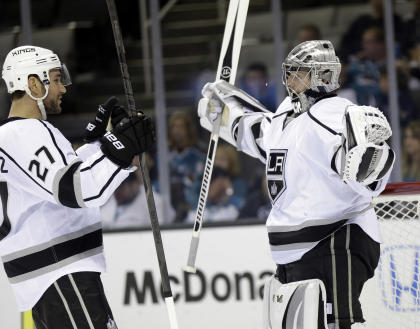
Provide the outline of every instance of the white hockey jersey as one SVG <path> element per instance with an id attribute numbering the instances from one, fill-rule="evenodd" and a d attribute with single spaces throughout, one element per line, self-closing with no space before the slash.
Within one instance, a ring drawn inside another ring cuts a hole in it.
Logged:
<path id="1" fill-rule="evenodd" d="M 289 96 L 284 100 L 275 113 L 247 113 L 239 120 L 236 143 L 237 149 L 261 160 L 266 166 L 267 186 L 272 203 L 272 208 L 266 223 L 272 256 L 276 264 L 285 264 L 298 260 L 307 252 L 316 246 L 319 241 L 325 238 L 343 225 L 356 223 L 374 240 L 381 242 L 381 237 L 375 213 L 371 205 L 373 197 L 379 195 L 385 188 L 390 172 L 377 184 L 374 190 L 355 182 L 347 184 L 339 176 L 336 164 L 341 153 L 342 134 L 344 130 L 343 119 L 346 107 L 352 103 L 346 99 L 335 96 L 319 100 L 306 112 L 291 120 L 293 110 Z M 233 127 L 223 127 L 225 131 L 232 131 Z M 229 140 L 221 133 L 222 138 Z"/>
<path id="2" fill-rule="evenodd" d="M 105 203 L 115 189 L 135 168 L 122 169 L 106 158 L 99 148 L 99 143 L 85 145 L 75 152 L 70 143 L 60 132 L 48 122 L 34 119 L 11 118 L 1 122 L 0 128 L 0 253 L 7 276 L 15 294 L 20 311 L 31 309 L 50 285 L 61 276 L 72 272 L 87 271 L 103 272 L 105 268 L 102 240 L 102 230 L 99 206 Z"/>

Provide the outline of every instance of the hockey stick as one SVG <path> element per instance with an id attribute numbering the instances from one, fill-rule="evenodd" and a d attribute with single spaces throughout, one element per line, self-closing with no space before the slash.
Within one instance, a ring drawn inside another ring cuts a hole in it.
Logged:
<path id="1" fill-rule="evenodd" d="M 239 57 L 249 2 L 249 0 L 230 0 L 229 7 L 225 27 L 221 50 L 216 77 L 216 80 L 225 80 L 232 84 L 235 81 Z M 192 273 L 196 272 L 195 262 L 198 248 L 200 234 L 207 198 L 214 162 L 219 135 L 221 120 L 221 115 L 216 120 L 213 126 L 207 155 L 197 209 L 195 218 L 187 263 L 187 265 L 183 267 L 184 271 Z"/>
<path id="2" fill-rule="evenodd" d="M 169 317 L 170 327 L 172 329 L 178 329 L 177 321 L 173 297 L 171 289 L 164 251 L 160 230 L 153 193 L 146 161 L 146 157 L 144 153 L 141 156 L 140 167 L 146 195 L 151 224 L 155 245 L 160 271 L 163 293 Z M 131 82 L 126 62 L 125 51 L 120 29 L 117 13 L 114 0 L 106 0 L 111 21 L 112 28 L 114 36 L 119 63 L 120 65 L 128 107 L 131 115 L 138 115 L 135 104 Z"/>

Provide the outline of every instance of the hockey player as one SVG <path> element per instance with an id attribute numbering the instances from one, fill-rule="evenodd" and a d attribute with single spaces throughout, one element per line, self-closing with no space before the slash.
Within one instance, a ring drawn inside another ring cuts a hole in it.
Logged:
<path id="1" fill-rule="evenodd" d="M 22 46 L 10 51 L 5 60 L 2 75 L 12 99 L 9 117 L 0 123 L 0 194 L 1 200 L 0 253 L 7 276 L 15 294 L 19 311 L 32 310 L 33 318 L 37 329 L 117 328 L 105 296 L 99 274 L 105 270 L 99 206 L 103 205 L 117 187 L 135 168 L 131 164 L 134 157 L 148 149 L 154 142 L 154 132 L 150 118 L 146 116 L 127 118 L 122 108 L 117 105 L 116 99 L 112 98 L 99 108 L 96 118 L 88 125 L 86 137 L 89 142 L 75 152 L 68 140 L 52 125 L 46 121 L 48 114 L 60 114 L 62 98 L 70 81 L 66 67 L 52 51 L 34 46 Z M 106 126 L 112 113 L 114 129 L 106 133 Z"/>
<path id="2" fill-rule="evenodd" d="M 339 88 L 338 80 L 341 66 L 330 41 L 316 40 L 301 43 L 290 52 L 283 64 L 283 79 L 288 95 L 274 114 L 270 113 L 257 101 L 242 91 L 223 81 L 207 84 L 204 88 L 198 111 L 201 125 L 210 131 L 217 116 L 222 115 L 221 137 L 246 153 L 261 160 L 266 166 L 267 186 L 271 200 L 272 208 L 266 223 L 272 256 L 277 265 L 276 275 L 266 286 L 266 301 L 265 328 L 310 329 L 324 328 L 335 329 L 362 328 L 364 320 L 359 299 L 363 285 L 373 275 L 379 259 L 381 237 L 371 199 L 380 194 L 385 187 L 393 164 L 394 153 L 385 142 L 391 135 L 389 124 L 381 112 L 375 108 L 355 105 L 333 93 Z"/>

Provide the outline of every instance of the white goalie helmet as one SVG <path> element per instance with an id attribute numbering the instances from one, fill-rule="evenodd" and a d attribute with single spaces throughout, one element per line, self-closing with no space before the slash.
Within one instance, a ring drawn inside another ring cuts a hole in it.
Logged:
<path id="1" fill-rule="evenodd" d="M 304 42 L 296 46 L 288 55 L 284 61 L 282 66 L 283 74 L 283 82 L 291 99 L 294 106 L 294 112 L 301 113 L 307 111 L 314 102 L 319 98 L 339 88 L 339 77 L 341 69 L 341 65 L 339 60 L 335 53 L 334 48 L 331 42 L 327 40 L 314 40 Z M 291 75 L 293 79 L 298 79 L 301 83 L 305 85 L 305 90 L 299 93 L 296 92 L 287 85 L 291 85 L 288 80 Z M 303 75 L 298 73 L 303 71 Z"/>
<path id="2" fill-rule="evenodd" d="M 11 94 L 16 91 L 25 91 L 32 99 L 36 100 L 42 116 L 43 121 L 46 119 L 46 114 L 43 99 L 47 98 L 50 81 L 49 72 L 53 69 L 59 69 L 61 72 L 61 81 L 64 86 L 70 85 L 71 81 L 69 73 L 64 63 L 62 63 L 57 55 L 50 50 L 44 48 L 27 45 L 18 47 L 10 51 L 6 57 L 3 65 L 2 76 L 6 84 L 8 93 Z M 45 86 L 46 92 L 44 96 L 40 98 L 34 97 L 31 93 L 28 86 L 28 77 L 31 75 L 36 75 Z"/>

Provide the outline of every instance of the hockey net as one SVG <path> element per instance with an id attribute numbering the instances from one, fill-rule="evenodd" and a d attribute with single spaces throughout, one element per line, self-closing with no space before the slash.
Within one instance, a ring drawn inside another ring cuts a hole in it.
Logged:
<path id="1" fill-rule="evenodd" d="M 365 285 L 361 298 L 362 307 L 368 329 L 420 329 L 420 283 L 419 279 L 420 255 L 420 182 L 415 183 L 409 183 L 389 184 L 384 192 L 378 197 L 374 199 L 375 210 L 378 218 L 384 242 L 381 246 L 381 257 L 373 279 L 368 281 Z"/>

